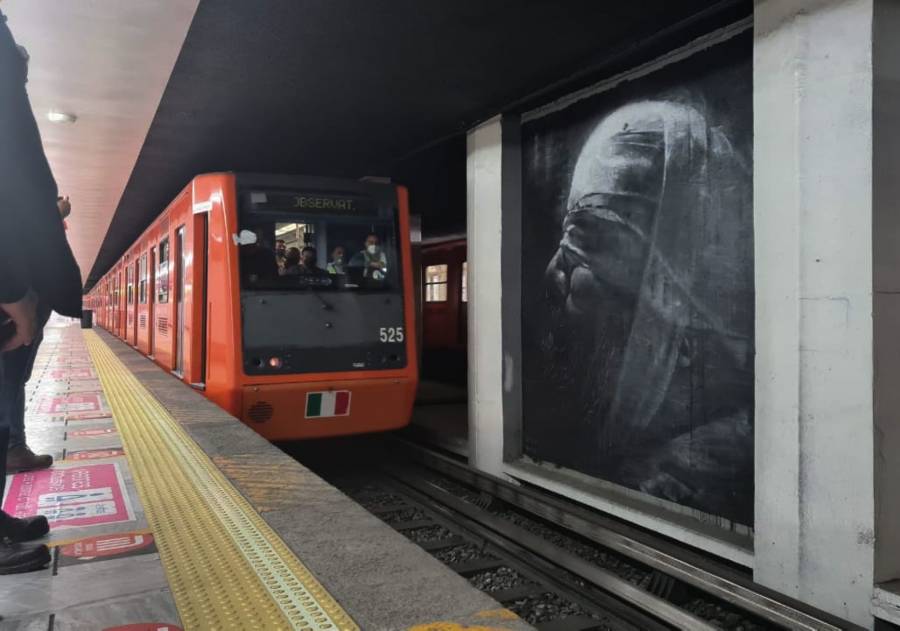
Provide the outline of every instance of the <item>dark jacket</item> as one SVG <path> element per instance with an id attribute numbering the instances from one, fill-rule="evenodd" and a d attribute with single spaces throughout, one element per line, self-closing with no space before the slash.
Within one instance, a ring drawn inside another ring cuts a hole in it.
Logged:
<path id="1" fill-rule="evenodd" d="M 36 292 L 41 302 L 63 315 L 79 317 L 81 312 L 82 288 L 80 272 L 67 241 L 62 221 L 57 208 L 57 187 L 44 153 L 39 133 L 25 89 L 26 67 L 6 23 L 6 18 L 0 12 L 0 303 L 16 302 L 23 297 L 29 287 Z"/>

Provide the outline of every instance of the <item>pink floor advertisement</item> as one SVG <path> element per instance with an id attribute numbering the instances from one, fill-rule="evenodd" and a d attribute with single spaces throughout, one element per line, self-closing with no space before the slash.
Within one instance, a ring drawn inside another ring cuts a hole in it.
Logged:
<path id="1" fill-rule="evenodd" d="M 38 514 L 45 515 L 53 528 L 79 527 L 135 520 L 117 463 L 100 463 L 17 474 L 13 476 L 3 504 L 4 511 L 17 517 Z"/>

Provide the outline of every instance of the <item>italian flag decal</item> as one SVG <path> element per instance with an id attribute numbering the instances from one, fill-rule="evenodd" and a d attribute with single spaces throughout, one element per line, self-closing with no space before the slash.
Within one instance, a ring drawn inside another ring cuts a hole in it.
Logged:
<path id="1" fill-rule="evenodd" d="M 305 418 L 317 418 L 343 416 L 349 415 L 350 407 L 351 392 L 346 390 L 339 391 L 313 392 L 306 393 L 306 407 Z"/>

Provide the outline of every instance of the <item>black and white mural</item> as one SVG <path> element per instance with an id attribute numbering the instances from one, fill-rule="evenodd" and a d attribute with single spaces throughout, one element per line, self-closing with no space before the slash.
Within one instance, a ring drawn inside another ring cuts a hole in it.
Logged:
<path id="1" fill-rule="evenodd" d="M 748 526 L 753 520 L 753 383 L 754 321 L 752 181 L 752 42 L 745 34 L 523 123 L 523 445 L 526 456 L 578 471 Z"/>

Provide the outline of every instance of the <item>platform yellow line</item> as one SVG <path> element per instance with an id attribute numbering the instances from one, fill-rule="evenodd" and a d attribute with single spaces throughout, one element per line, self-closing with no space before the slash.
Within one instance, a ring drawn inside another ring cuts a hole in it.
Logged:
<path id="1" fill-rule="evenodd" d="M 359 629 L 356 624 L 217 468 L 195 442 L 93 331 L 85 331 L 86 342 L 125 448 L 125 452 L 183 624 L 185 629 L 299 629 L 306 631 L 325 629 Z"/>

